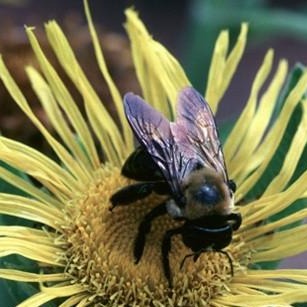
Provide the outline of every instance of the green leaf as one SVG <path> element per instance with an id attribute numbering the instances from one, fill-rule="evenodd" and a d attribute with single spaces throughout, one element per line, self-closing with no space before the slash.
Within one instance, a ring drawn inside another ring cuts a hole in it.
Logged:
<path id="1" fill-rule="evenodd" d="M 268 5 L 268 1 L 248 1 L 240 0 L 236 1 L 194 0 L 190 6 L 186 30 L 182 37 L 183 57 L 184 67 L 191 81 L 195 88 L 202 92 L 206 83 L 205 77 L 207 74 L 215 41 L 221 30 L 226 29 L 230 29 L 230 36 L 231 40 L 235 39 L 239 31 L 241 22 L 245 21 L 250 24 L 250 30 L 249 39 L 263 40 L 271 35 L 288 36 L 300 38 L 305 40 L 307 36 L 307 28 L 306 26 L 307 18 L 306 14 L 300 11 L 296 12 L 273 8 Z M 230 46 L 234 43 L 231 41 Z"/>

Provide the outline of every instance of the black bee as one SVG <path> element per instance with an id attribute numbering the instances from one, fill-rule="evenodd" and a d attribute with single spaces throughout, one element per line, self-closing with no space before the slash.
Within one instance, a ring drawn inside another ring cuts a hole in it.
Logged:
<path id="1" fill-rule="evenodd" d="M 209 106 L 195 89 L 187 87 L 178 94 L 177 117 L 175 122 L 170 122 L 160 113 L 154 109 L 138 96 L 131 93 L 126 94 L 124 98 L 125 114 L 141 146 L 132 153 L 125 163 L 122 169 L 122 174 L 139 182 L 123 188 L 114 194 L 110 199 L 113 206 L 128 204 L 145 197 L 154 192 L 161 194 L 169 195 L 168 199 L 150 211 L 139 225 L 138 233 L 135 240 L 134 251 L 135 263 L 139 262 L 142 256 L 147 235 L 150 231 L 152 221 L 157 217 L 167 213 L 175 219 L 184 220 L 183 224 L 179 227 L 166 231 L 162 243 L 162 261 L 164 273 L 171 288 L 172 282 L 169 261 L 169 253 L 171 249 L 171 238 L 175 235 L 181 235 L 184 244 L 192 250 L 193 254 L 185 256 L 183 262 L 189 256 L 194 256 L 195 262 L 200 254 L 209 250 L 213 250 L 225 254 L 230 261 L 232 274 L 233 274 L 231 258 L 222 249 L 230 244 L 233 232 L 241 226 L 241 214 L 233 212 L 233 197 L 236 187 L 235 183 L 228 178 L 223 154 L 213 114 Z"/>

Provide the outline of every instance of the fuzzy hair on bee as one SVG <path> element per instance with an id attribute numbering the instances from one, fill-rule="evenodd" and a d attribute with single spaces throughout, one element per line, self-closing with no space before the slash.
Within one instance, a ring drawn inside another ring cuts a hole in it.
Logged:
<path id="1" fill-rule="evenodd" d="M 225 254 L 229 260 L 232 274 L 233 270 L 231 258 L 223 249 L 230 244 L 233 232 L 241 226 L 241 214 L 234 212 L 234 195 L 236 188 L 234 181 L 229 179 L 214 117 L 209 105 L 193 87 L 186 87 L 178 93 L 176 121 L 171 122 L 137 95 L 129 93 L 124 96 L 124 106 L 127 119 L 140 145 L 128 158 L 122 168 L 122 174 L 127 177 L 136 180 L 137 182 L 121 189 L 113 194 L 110 200 L 113 208 L 119 205 L 128 205 L 137 200 L 145 198 L 153 192 L 167 196 L 165 201 L 147 213 L 140 224 L 134 245 L 134 252 L 135 263 L 139 262 L 143 253 L 147 235 L 150 231 L 152 221 L 161 215 L 168 214 L 173 218 L 185 221 L 182 225 L 166 232 L 161 243 L 162 263 L 163 272 L 171 288 L 172 284 L 171 271 L 169 261 L 169 253 L 171 249 L 171 238 L 180 234 L 185 245 L 192 250 L 195 262 L 201 253 L 211 250 Z"/>

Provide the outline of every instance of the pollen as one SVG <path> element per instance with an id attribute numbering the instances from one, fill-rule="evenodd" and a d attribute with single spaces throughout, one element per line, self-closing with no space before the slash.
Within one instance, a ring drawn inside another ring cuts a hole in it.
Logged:
<path id="1" fill-rule="evenodd" d="M 151 304 L 167 306 L 187 306 L 202 305 L 213 297 L 227 290 L 227 284 L 232 277 L 229 260 L 223 254 L 215 252 L 203 253 L 195 263 L 190 256 L 185 262 L 181 269 L 180 265 L 185 255 L 192 253 L 182 244 L 180 236 L 173 238 L 171 251 L 169 256 L 174 286 L 170 289 L 163 273 L 161 258 L 161 245 L 163 234 L 168 230 L 175 227 L 179 224 L 167 215 L 156 219 L 153 223 L 151 230 L 147 237 L 144 253 L 139 263 L 135 265 L 133 255 L 133 247 L 139 224 L 146 213 L 164 200 L 161 196 L 152 195 L 144 200 L 140 200 L 132 204 L 116 207 L 111 212 L 109 199 L 116 190 L 127 185 L 129 181 L 121 176 L 118 168 L 105 166 L 99 170 L 94 182 L 88 187 L 87 192 L 70 203 L 66 212 L 67 225 L 62 229 L 68 245 L 66 251 L 67 264 L 66 271 L 76 283 L 82 284 L 95 304 L 106 304 L 110 306 L 125 305 L 142 306 Z M 233 265 L 237 268 L 237 262 L 233 258 Z M 232 257 L 231 246 L 229 252 Z"/>

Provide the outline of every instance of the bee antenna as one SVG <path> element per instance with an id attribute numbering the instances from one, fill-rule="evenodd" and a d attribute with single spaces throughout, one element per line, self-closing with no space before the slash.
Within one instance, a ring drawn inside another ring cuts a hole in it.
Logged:
<path id="1" fill-rule="evenodd" d="M 231 276 L 234 276 L 234 274 L 233 261 L 228 252 L 221 250 L 216 251 L 220 253 L 221 253 L 226 256 L 229 262 L 230 266 Z"/>
<path id="2" fill-rule="evenodd" d="M 194 252 L 193 254 L 189 254 L 185 256 L 184 257 L 182 261 L 181 262 L 180 266 L 180 270 L 182 270 L 184 264 L 187 259 L 188 258 L 192 256 L 194 256 Z"/>
<path id="3" fill-rule="evenodd" d="M 235 193 L 237 188 L 236 184 L 234 180 L 230 179 L 229 181 L 228 179 L 228 186 L 233 193 Z"/>
<path id="4" fill-rule="evenodd" d="M 188 254 L 186 255 L 181 262 L 180 267 L 180 269 L 181 271 L 185 262 L 188 258 L 193 257 L 194 262 L 197 260 L 200 255 L 200 253 L 198 252 L 194 252 L 196 253 Z"/>

